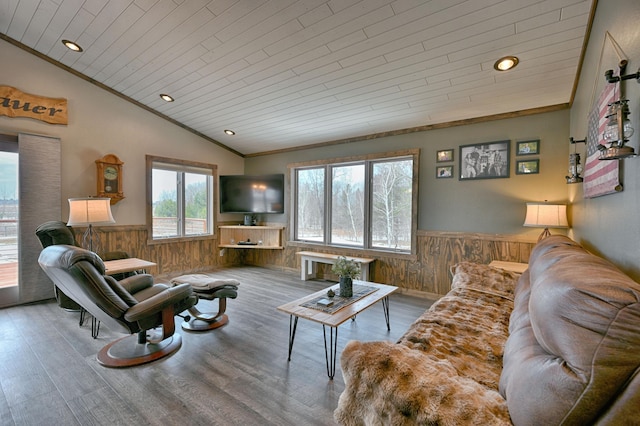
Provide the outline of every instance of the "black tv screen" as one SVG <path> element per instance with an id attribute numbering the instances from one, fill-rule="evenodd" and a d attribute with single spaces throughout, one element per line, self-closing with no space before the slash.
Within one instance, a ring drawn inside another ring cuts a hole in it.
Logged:
<path id="1" fill-rule="evenodd" d="M 232 175 L 220 176 L 220 183 L 219 187 L 220 193 L 220 213 L 269 213 L 280 214 L 284 213 L 284 174 L 274 174 L 272 175 Z"/>

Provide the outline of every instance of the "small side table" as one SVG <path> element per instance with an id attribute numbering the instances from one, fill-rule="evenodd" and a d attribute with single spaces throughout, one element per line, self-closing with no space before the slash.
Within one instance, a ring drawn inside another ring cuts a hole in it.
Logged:
<path id="1" fill-rule="evenodd" d="M 516 262 L 500 261 L 494 260 L 488 265 L 490 266 L 506 270 L 507 271 L 518 273 L 523 273 L 528 267 L 528 263 L 520 263 Z"/>
<path id="2" fill-rule="evenodd" d="M 146 269 L 151 267 L 156 266 L 156 263 L 144 260 L 137 258 L 123 258 L 125 259 L 120 259 L 108 261 L 104 261 L 105 269 L 105 274 L 109 275 L 140 270 L 146 271 Z"/>

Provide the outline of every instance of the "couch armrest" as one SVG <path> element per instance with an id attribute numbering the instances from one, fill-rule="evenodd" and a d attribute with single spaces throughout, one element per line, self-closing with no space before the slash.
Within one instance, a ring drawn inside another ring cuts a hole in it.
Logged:
<path id="1" fill-rule="evenodd" d="M 344 425 L 367 424 L 472 424 L 511 425 L 506 402 L 497 391 L 488 388 L 468 378 L 460 376 L 447 360 L 439 360 L 405 346 L 388 342 L 369 342 L 349 341 L 341 355 L 341 365 L 346 388 L 340 397 L 334 417 L 337 422 Z"/>
<path id="2" fill-rule="evenodd" d="M 128 310 L 124 316 L 127 321 L 134 322 L 144 319 L 167 308 L 179 303 L 193 295 L 193 290 L 189 284 L 184 284 L 167 288 L 161 292 L 140 302 Z M 194 301 L 193 305 L 197 299 L 194 297 Z"/>

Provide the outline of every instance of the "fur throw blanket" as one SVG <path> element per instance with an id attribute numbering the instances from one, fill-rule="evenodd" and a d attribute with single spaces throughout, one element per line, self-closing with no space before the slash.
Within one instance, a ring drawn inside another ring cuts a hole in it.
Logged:
<path id="1" fill-rule="evenodd" d="M 513 308 L 513 290 L 518 278 L 517 274 L 482 265 L 464 262 L 451 269 L 454 275 L 451 292 L 436 302 L 416 321 L 396 344 L 389 342 L 349 342 L 341 354 L 341 365 L 346 386 L 334 414 L 335 420 L 344 425 L 411 425 L 415 424 L 436 425 L 503 425 L 511 424 L 506 402 L 497 391 L 502 367 L 503 348 L 508 336 L 509 317 Z"/>

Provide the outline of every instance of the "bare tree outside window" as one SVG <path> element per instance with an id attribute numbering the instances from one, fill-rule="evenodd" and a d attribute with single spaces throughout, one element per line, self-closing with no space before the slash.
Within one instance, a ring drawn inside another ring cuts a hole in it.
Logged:
<path id="1" fill-rule="evenodd" d="M 412 201 L 412 184 L 413 162 L 408 160 L 375 163 L 373 166 L 372 209 L 371 219 L 372 227 L 371 243 L 373 247 L 407 250 L 411 248 L 411 223 Z"/>
<path id="2" fill-rule="evenodd" d="M 418 194 L 416 190 L 418 150 L 410 150 L 402 152 L 368 156 L 349 161 L 329 160 L 322 165 L 310 164 L 291 165 L 295 206 L 294 239 L 329 245 L 412 253 L 417 225 L 414 212 Z"/>
<path id="3" fill-rule="evenodd" d="M 345 245 L 350 245 L 363 246 L 364 240 L 364 212 L 365 168 L 363 163 L 358 165 L 341 166 L 332 168 L 332 204 L 331 227 L 331 243 Z"/>
<path id="4" fill-rule="evenodd" d="M 302 169 L 297 171 L 297 207 L 296 211 L 297 235 L 296 239 L 310 241 L 322 242 L 324 239 L 324 215 L 325 168 L 314 168 L 312 169 Z"/>

